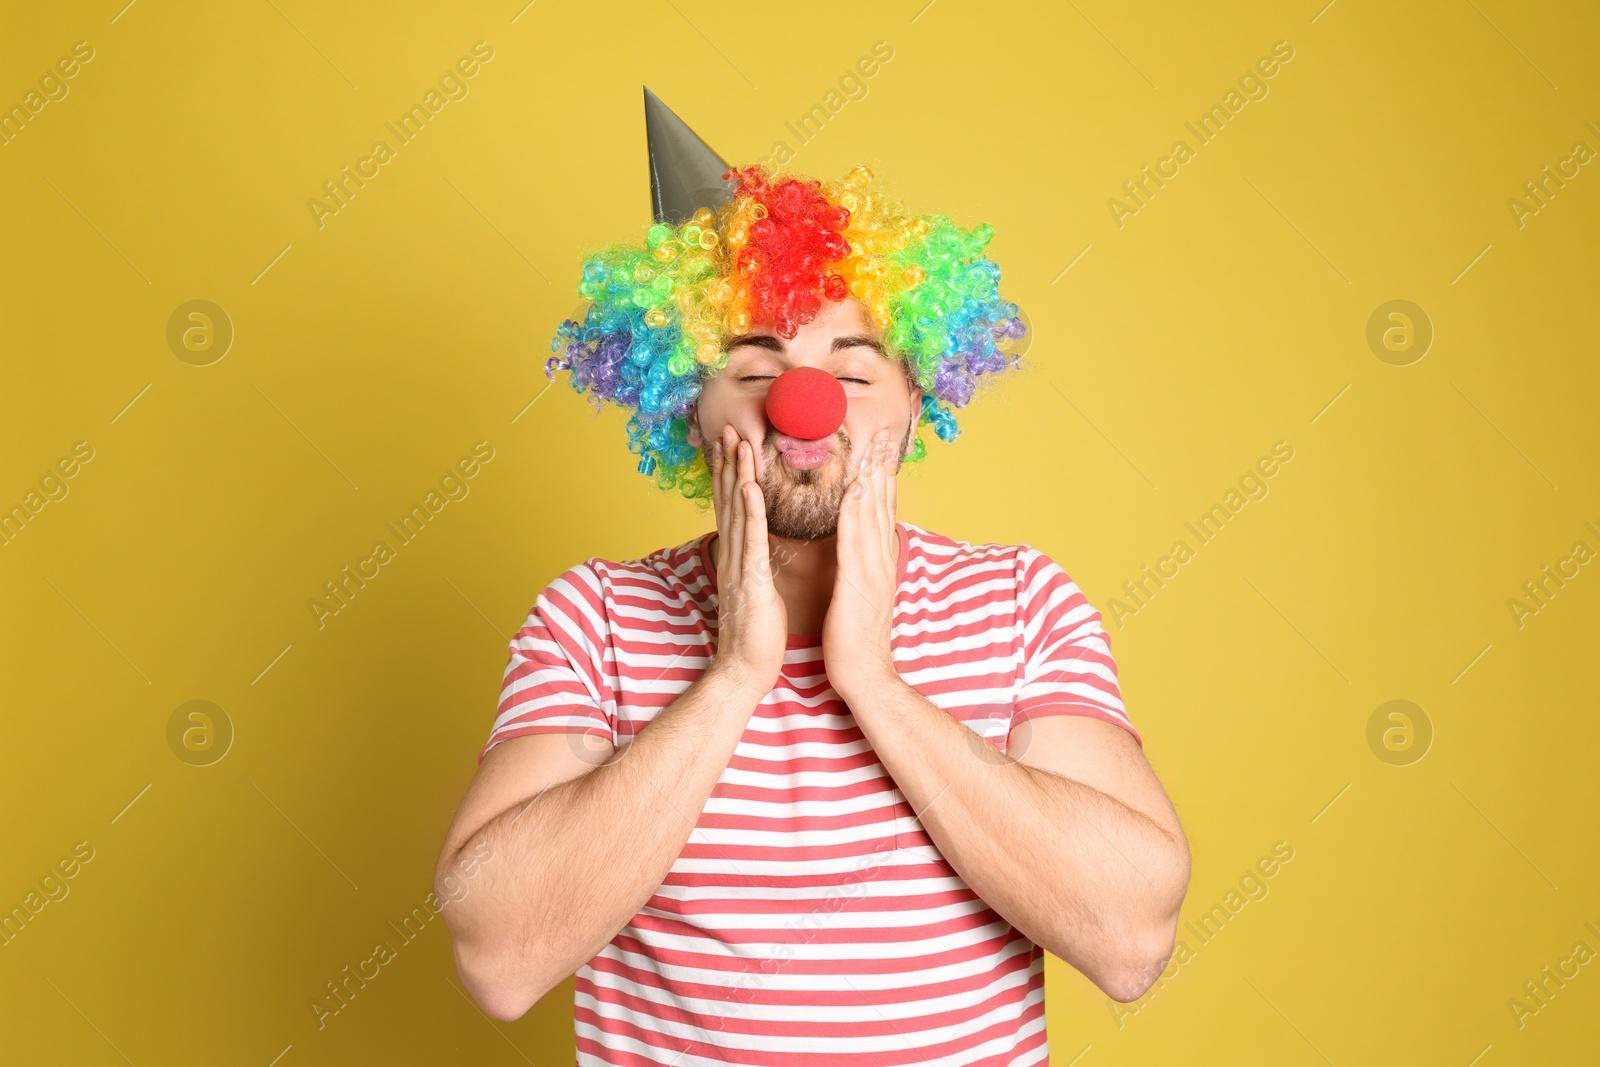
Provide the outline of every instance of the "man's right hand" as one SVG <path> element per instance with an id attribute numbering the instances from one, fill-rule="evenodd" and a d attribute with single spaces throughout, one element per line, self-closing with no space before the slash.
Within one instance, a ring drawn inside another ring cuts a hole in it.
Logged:
<path id="1" fill-rule="evenodd" d="M 741 438 L 730 424 L 712 446 L 712 483 L 718 532 L 715 554 L 719 607 L 717 650 L 709 671 L 725 674 L 760 698 L 770 691 L 780 676 L 787 639 L 787 607 L 775 587 L 767 531 L 764 496 L 754 474 L 754 444 Z"/>

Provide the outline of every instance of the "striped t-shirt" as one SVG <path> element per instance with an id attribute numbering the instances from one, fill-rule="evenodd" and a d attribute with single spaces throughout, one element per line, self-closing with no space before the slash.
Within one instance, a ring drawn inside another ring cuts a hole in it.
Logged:
<path id="1" fill-rule="evenodd" d="M 778 684 L 761 700 L 666 879 L 640 912 L 575 977 L 575 1026 L 578 1065 L 781 1065 L 1018 1067 L 1048 1063 L 1042 950 L 985 904 L 943 858 L 825 676 L 820 635 L 789 635 Z M 1124 711 L 1108 634 L 1077 585 L 1052 559 L 1028 545 L 969 544 L 902 522 L 891 646 L 898 673 L 921 694 L 1004 752 L 1009 729 L 1028 718 L 1056 714 L 1085 715 L 1118 724 L 1143 743 Z M 717 591 L 709 534 L 625 563 L 592 558 L 567 570 L 545 587 L 513 641 L 493 730 L 479 757 L 505 739 L 545 732 L 597 733 L 624 747 L 708 667 L 715 649 Z"/>

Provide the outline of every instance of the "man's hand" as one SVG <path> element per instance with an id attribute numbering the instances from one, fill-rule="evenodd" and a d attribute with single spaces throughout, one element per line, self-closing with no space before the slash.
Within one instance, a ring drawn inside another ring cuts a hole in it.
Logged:
<path id="1" fill-rule="evenodd" d="M 899 678 L 893 662 L 890 639 L 897 583 L 896 466 L 887 430 L 877 436 L 857 464 L 840 509 L 836 539 L 837 566 L 835 586 L 823 627 L 824 666 L 835 689 L 841 693 Z"/>
<path id="2" fill-rule="evenodd" d="M 737 684 L 750 690 L 758 701 L 775 686 L 782 669 L 787 637 L 787 606 L 774 586 L 763 493 L 755 476 L 755 443 L 742 439 L 730 423 L 712 447 L 712 473 L 717 526 L 715 563 L 718 591 L 718 624 L 715 656 L 708 672 L 729 675 Z"/>

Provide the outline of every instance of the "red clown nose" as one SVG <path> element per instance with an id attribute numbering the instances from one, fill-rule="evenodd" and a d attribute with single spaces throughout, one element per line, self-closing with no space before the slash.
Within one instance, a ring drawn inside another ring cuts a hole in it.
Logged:
<path id="1" fill-rule="evenodd" d="M 847 408 L 847 398 L 843 387 L 833 375 L 818 368 L 802 366 L 792 368 L 778 376 L 770 385 L 765 404 L 768 419 L 779 432 L 797 440 L 814 441 L 829 437 L 837 431 L 844 421 Z"/>

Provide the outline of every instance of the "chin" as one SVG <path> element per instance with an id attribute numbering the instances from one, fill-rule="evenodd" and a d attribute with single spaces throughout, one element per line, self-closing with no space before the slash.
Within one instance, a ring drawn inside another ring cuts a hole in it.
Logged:
<path id="1" fill-rule="evenodd" d="M 788 540 L 811 541 L 834 537 L 837 533 L 837 519 L 827 523 L 821 522 L 801 521 L 795 525 L 769 516 L 768 525 L 768 532 L 770 536 L 780 537 Z"/>
<path id="2" fill-rule="evenodd" d="M 769 534 L 793 540 L 814 540 L 836 536 L 842 493 L 832 490 L 816 476 L 826 472 L 824 468 L 817 471 L 793 472 L 779 476 L 785 483 L 764 490 L 768 500 L 767 521 Z M 810 480 L 802 484 L 790 480 L 790 474 L 810 475 Z"/>

